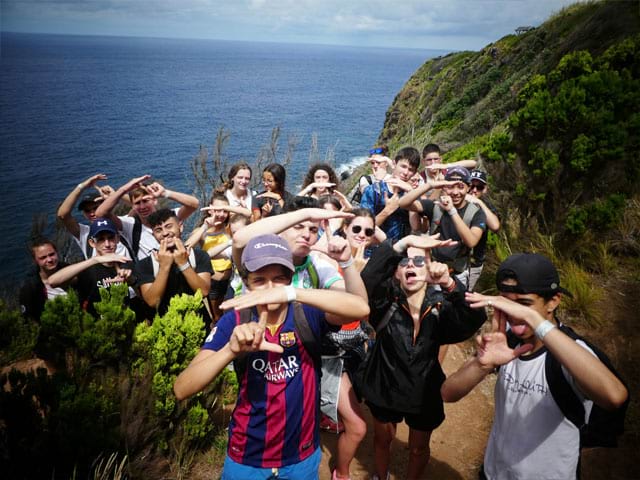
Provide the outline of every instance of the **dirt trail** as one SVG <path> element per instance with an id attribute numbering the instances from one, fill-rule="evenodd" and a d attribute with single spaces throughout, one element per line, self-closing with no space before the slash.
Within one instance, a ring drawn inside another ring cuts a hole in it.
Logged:
<path id="1" fill-rule="evenodd" d="M 433 434 L 431 440 L 431 458 L 425 474 L 425 478 L 459 480 L 476 479 L 478 469 L 481 463 L 493 415 L 493 391 L 494 379 L 491 375 L 459 403 L 445 405 L 446 420 Z M 368 432 L 351 466 L 351 479 L 356 480 L 367 480 L 374 470 L 373 429 L 369 412 L 365 405 L 368 425 Z M 392 461 L 390 469 L 392 479 L 406 479 L 406 465 L 408 457 L 408 427 L 403 423 L 398 426 L 396 439 L 392 445 Z M 443 367 L 447 375 L 456 371 L 464 362 L 472 348 L 470 342 L 449 347 Z M 331 479 L 329 465 L 333 465 L 331 458 L 336 449 L 337 435 L 323 432 L 322 439 L 323 459 L 320 470 L 320 479 Z"/>

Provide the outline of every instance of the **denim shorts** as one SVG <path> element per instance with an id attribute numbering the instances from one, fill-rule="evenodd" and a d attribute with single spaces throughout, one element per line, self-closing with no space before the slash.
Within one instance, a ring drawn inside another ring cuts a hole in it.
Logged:
<path id="1" fill-rule="evenodd" d="M 254 467 L 241 464 L 234 461 L 228 456 L 225 459 L 221 480 L 244 480 L 248 479 L 265 480 L 318 480 L 318 472 L 321 459 L 321 449 L 317 448 L 315 452 L 303 461 L 290 465 L 278 468 L 266 468 Z"/>

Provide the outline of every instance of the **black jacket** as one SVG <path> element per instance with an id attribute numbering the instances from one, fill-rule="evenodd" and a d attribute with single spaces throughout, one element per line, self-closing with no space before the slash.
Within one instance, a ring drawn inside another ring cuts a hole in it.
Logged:
<path id="1" fill-rule="evenodd" d="M 392 277 L 402 256 L 396 253 L 389 242 L 385 242 L 376 250 L 363 271 L 362 276 L 367 289 L 371 311 L 370 322 L 375 329 L 395 301 L 397 307 L 387 325 L 378 333 L 376 342 L 366 366 L 359 373 L 357 390 L 370 404 L 404 413 L 423 413 L 430 416 L 434 429 L 444 420 L 444 415 L 440 389 L 445 377 L 437 358 L 440 345 L 460 342 L 472 336 L 486 319 L 485 311 L 471 309 L 464 300 L 464 286 L 458 282 L 453 292 L 445 293 L 434 287 L 429 287 L 421 310 L 421 325 L 414 345 L 413 340 L 414 328 L 406 297 Z"/>
<path id="2" fill-rule="evenodd" d="M 46 288 L 40 277 L 38 268 L 34 267 L 25 280 L 20 289 L 19 294 L 19 302 L 23 316 L 36 320 L 39 320 L 44 309 L 45 302 L 47 301 L 47 293 Z M 68 264 L 63 262 L 59 262 L 58 269 L 65 268 Z"/>

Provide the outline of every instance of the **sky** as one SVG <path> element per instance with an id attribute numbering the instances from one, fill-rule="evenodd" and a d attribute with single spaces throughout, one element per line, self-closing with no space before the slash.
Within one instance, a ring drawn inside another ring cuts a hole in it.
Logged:
<path id="1" fill-rule="evenodd" d="M 522 26 L 536 26 L 574 0 L 296 0 L 0 0 L 0 27 L 2 31 L 44 33 L 236 40 L 428 49 L 457 50 L 478 50 Z"/>

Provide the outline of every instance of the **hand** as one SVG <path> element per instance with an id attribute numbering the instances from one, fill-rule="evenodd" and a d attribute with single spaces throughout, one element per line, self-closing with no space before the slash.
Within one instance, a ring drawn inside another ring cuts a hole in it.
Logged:
<path id="1" fill-rule="evenodd" d="M 171 265 L 174 261 L 173 253 L 167 249 L 167 240 L 163 238 L 160 242 L 160 246 L 158 251 L 152 253 L 158 262 L 159 266 L 167 270 Z"/>
<path id="2" fill-rule="evenodd" d="M 269 198 L 279 201 L 283 198 L 278 193 L 267 191 L 264 192 L 256 196 L 256 198 Z"/>
<path id="3" fill-rule="evenodd" d="M 311 190 L 320 188 L 321 189 L 330 189 L 336 186 L 336 184 L 335 183 L 327 182 L 314 182 L 307 187 Z"/>
<path id="4" fill-rule="evenodd" d="M 357 249 L 355 254 L 353 258 L 354 258 L 354 267 L 358 272 L 362 272 L 368 261 L 368 259 L 364 256 L 366 245 L 362 243 Z"/>
<path id="5" fill-rule="evenodd" d="M 132 179 L 123 186 L 122 189 L 127 192 L 143 184 L 141 183 L 151 178 L 151 174 L 150 176 L 149 174 L 138 177 Z"/>
<path id="6" fill-rule="evenodd" d="M 445 170 L 448 168 L 450 168 L 450 165 L 443 163 L 433 163 L 435 164 L 428 165 L 424 168 L 427 170 Z"/>
<path id="7" fill-rule="evenodd" d="M 307 220 L 316 222 L 334 218 L 352 218 L 355 216 L 351 213 L 340 211 L 335 211 L 318 208 L 307 208 L 303 210 L 307 216 Z"/>
<path id="8" fill-rule="evenodd" d="M 234 329 L 229 340 L 229 349 L 236 355 L 244 352 L 261 351 L 269 351 L 277 353 L 281 353 L 285 350 L 279 345 L 267 342 L 264 337 L 267 313 L 265 311 L 260 313 L 260 318 L 259 322 L 251 322 L 237 325 Z"/>
<path id="9" fill-rule="evenodd" d="M 535 330 L 536 327 L 545 320 L 544 318 L 533 309 L 502 296 L 488 296 L 473 292 L 466 292 L 465 297 L 466 301 L 470 304 L 471 308 L 480 308 L 489 307 L 490 310 L 493 309 L 493 316 L 498 318 L 500 322 L 506 323 L 506 319 L 517 320 L 525 323 Z"/>
<path id="10" fill-rule="evenodd" d="M 426 279 L 428 283 L 434 284 L 438 284 L 444 287 L 448 286 L 450 282 L 451 278 L 449 274 L 449 269 L 447 265 L 443 263 L 430 261 L 426 255 L 425 259 L 427 262 L 426 268 L 427 267 Z"/>
<path id="11" fill-rule="evenodd" d="M 167 191 L 166 188 L 157 182 L 155 182 L 148 185 L 146 187 L 147 192 L 154 196 L 155 198 L 159 198 L 165 195 Z"/>
<path id="12" fill-rule="evenodd" d="M 441 195 L 439 201 L 435 203 L 440 205 L 442 209 L 448 212 L 453 209 L 456 209 L 453 205 L 451 197 L 448 195 Z"/>
<path id="13" fill-rule="evenodd" d="M 99 194 L 102 199 L 106 199 L 109 196 L 115 192 L 115 191 L 112 187 L 108 185 L 103 185 L 105 186 L 99 186 L 101 187 L 95 186 L 95 187 Z"/>
<path id="14" fill-rule="evenodd" d="M 284 304 L 288 303 L 287 299 L 287 295 L 283 287 L 274 287 L 270 288 L 255 290 L 249 292 L 225 301 L 219 307 L 224 310 L 234 309 L 239 310 L 253 307 L 258 305 L 279 304 Z"/>
<path id="15" fill-rule="evenodd" d="M 497 367 L 505 364 L 525 353 L 533 349 L 533 344 L 528 344 L 520 345 L 515 350 L 508 347 L 506 335 L 506 316 L 499 310 L 494 310 L 494 314 L 492 318 L 492 332 L 476 336 L 477 352 L 477 359 L 481 367 L 484 369 L 492 370 Z M 504 297 L 494 297 L 498 299 Z"/>
<path id="16" fill-rule="evenodd" d="M 413 190 L 413 188 L 410 184 L 399 179 L 400 178 L 392 177 L 385 181 L 389 187 L 393 188 L 393 192 L 399 193 L 401 190 L 407 192 Z"/>
<path id="17" fill-rule="evenodd" d="M 184 245 L 180 238 L 175 238 L 175 247 L 173 251 L 173 262 L 179 267 L 183 265 L 189 261 L 189 251 Z"/>
<path id="18" fill-rule="evenodd" d="M 108 179 L 106 178 L 108 177 L 104 174 L 97 174 L 88 178 L 81 183 L 84 185 L 84 188 L 90 187 L 94 187 L 97 181 L 104 180 Z"/>
<path id="19" fill-rule="evenodd" d="M 321 252 L 338 262 L 346 262 L 351 256 L 351 250 L 347 240 L 340 236 L 331 235 L 331 233 L 328 229 L 329 227 L 328 222 L 326 219 L 323 223 L 323 227 L 327 236 L 327 240 L 326 244 L 320 245 L 316 244 L 311 247 L 311 250 Z"/>
<path id="20" fill-rule="evenodd" d="M 458 242 L 451 239 L 439 240 L 440 234 L 439 233 L 432 235 L 409 235 L 396 242 L 393 248 L 397 251 L 403 251 L 410 247 L 420 248 L 425 250 L 440 247 L 451 246 L 455 246 Z"/>
<path id="21" fill-rule="evenodd" d="M 385 200 L 385 205 L 384 209 L 390 214 L 396 211 L 399 207 L 400 198 L 398 193 L 394 193 L 390 198 L 386 190 L 383 193 Z"/>
<path id="22" fill-rule="evenodd" d="M 273 208 L 273 204 L 269 202 L 266 202 L 261 208 L 263 216 L 268 216 L 272 210 Z"/>

